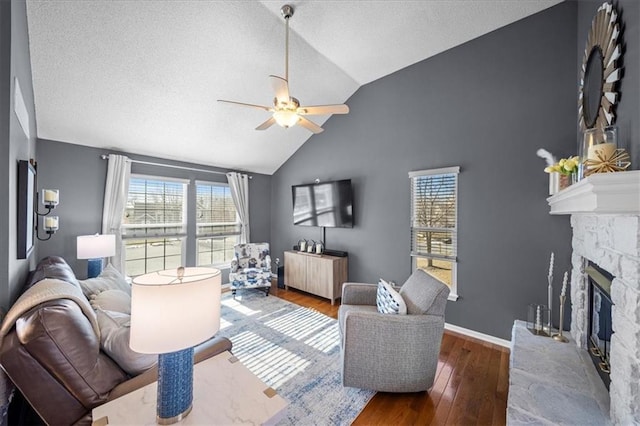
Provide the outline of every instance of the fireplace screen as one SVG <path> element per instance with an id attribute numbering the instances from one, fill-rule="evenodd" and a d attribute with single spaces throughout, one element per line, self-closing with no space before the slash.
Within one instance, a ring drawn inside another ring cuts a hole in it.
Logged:
<path id="1" fill-rule="evenodd" d="M 590 332 L 589 341 L 589 352 L 599 374 L 608 388 L 610 383 L 609 374 L 609 355 L 611 336 L 613 334 L 611 313 L 612 303 L 610 295 L 611 284 L 613 276 L 590 262 L 586 270 L 588 276 L 589 288 L 589 328 Z"/>

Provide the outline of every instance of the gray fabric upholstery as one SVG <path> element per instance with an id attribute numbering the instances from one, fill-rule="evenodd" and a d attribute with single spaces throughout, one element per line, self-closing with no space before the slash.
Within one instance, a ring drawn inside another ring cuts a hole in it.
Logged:
<path id="1" fill-rule="evenodd" d="M 342 336 L 344 336 L 344 324 L 347 317 L 350 312 L 367 312 L 378 313 L 376 305 L 344 305 L 344 304 L 339 307 L 338 319 L 339 317 L 339 328 Z"/>
<path id="2" fill-rule="evenodd" d="M 423 314 L 444 315 L 448 295 L 449 295 L 449 287 L 432 277 L 421 269 L 417 269 L 407 280 L 401 288 L 400 293 L 403 297 L 407 305 L 408 313 L 418 315 Z"/>
<path id="3" fill-rule="evenodd" d="M 347 282 L 343 284 L 341 302 L 342 305 L 376 305 L 377 284 Z"/>
<path id="4" fill-rule="evenodd" d="M 407 281 L 401 291 L 407 305 L 411 307 L 408 315 L 392 315 L 378 313 L 375 303 L 376 284 L 344 283 L 342 304 L 338 314 L 341 337 L 342 385 L 387 392 L 415 392 L 427 390 L 433 386 L 444 327 L 444 314 L 449 290 L 447 286 L 432 278 L 422 271 L 416 272 Z"/>

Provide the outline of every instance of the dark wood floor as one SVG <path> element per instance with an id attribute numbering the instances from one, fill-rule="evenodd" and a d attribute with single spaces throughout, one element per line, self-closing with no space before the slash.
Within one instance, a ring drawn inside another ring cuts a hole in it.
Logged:
<path id="1" fill-rule="evenodd" d="M 430 392 L 399 394 L 378 392 L 354 421 L 354 425 L 505 425 L 508 381 L 509 350 L 505 348 L 461 335 L 445 331 L 442 343 L 435 383 Z M 274 284 L 271 293 L 276 296 L 313 309 L 337 319 L 339 304 L 332 306 L 328 300 L 295 290 L 278 289 Z"/>

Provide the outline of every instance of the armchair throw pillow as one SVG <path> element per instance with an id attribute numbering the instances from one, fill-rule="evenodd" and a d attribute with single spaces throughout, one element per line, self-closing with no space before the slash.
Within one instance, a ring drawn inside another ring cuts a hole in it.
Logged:
<path id="1" fill-rule="evenodd" d="M 391 285 L 381 278 L 378 284 L 376 302 L 378 312 L 385 314 L 398 314 L 403 315 L 407 314 L 407 306 L 399 292 L 394 289 Z"/>

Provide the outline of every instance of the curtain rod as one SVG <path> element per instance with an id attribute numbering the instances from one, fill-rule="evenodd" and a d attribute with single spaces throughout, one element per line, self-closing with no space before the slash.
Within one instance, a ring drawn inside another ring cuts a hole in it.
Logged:
<path id="1" fill-rule="evenodd" d="M 130 162 L 134 163 L 171 168 L 184 170 L 201 172 L 226 175 L 226 172 L 216 171 L 204 169 L 174 165 L 152 162 L 138 160 L 128 159 L 126 160 Z M 109 155 L 103 154 L 99 156 L 102 160 L 107 160 Z M 248 179 L 252 179 L 252 175 L 248 175 Z"/>

